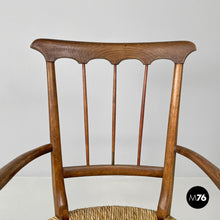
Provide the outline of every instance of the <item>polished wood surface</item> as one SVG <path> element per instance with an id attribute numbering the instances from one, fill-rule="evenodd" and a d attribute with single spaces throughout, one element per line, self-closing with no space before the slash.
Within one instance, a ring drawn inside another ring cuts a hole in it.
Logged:
<path id="1" fill-rule="evenodd" d="M 169 119 L 167 133 L 166 147 L 164 163 L 164 168 L 162 184 L 160 197 L 158 205 L 157 214 L 159 219 L 163 219 L 167 217 L 170 213 L 172 199 L 173 187 L 174 178 L 175 158 L 175 148 L 177 141 L 178 124 L 179 112 L 180 101 L 181 87 L 182 78 L 183 64 L 175 64 L 175 67 L 173 81 L 171 99 L 170 106 Z"/>
<path id="2" fill-rule="evenodd" d="M 146 65 L 145 68 L 144 78 L 143 83 L 142 100 L 141 107 L 140 120 L 139 127 L 139 131 L 138 148 L 137 165 L 140 166 L 141 155 L 142 139 L 143 131 L 144 119 L 145 105 L 146 93 L 147 77 L 148 69 L 148 65 Z"/>
<path id="3" fill-rule="evenodd" d="M 176 63 L 183 63 L 188 55 L 192 52 L 196 50 L 195 46 L 192 42 L 186 41 L 163 42 L 147 43 L 97 43 L 85 42 L 69 41 L 46 39 L 37 39 L 32 43 L 31 47 L 37 50 L 42 53 L 47 61 L 53 62 L 57 59 L 62 58 L 71 58 L 77 60 L 80 64 L 86 63 L 93 59 L 100 58 L 109 60 L 111 64 L 115 65 L 119 64 L 122 60 L 129 59 L 137 59 L 141 61 L 144 65 L 151 64 L 154 60 L 161 59 L 169 59 Z"/>
<path id="4" fill-rule="evenodd" d="M 52 174 L 55 213 L 59 220 L 68 220 L 68 206 L 65 189 L 64 178 L 101 175 L 128 175 L 158 177 L 162 178 L 161 192 L 157 210 L 158 220 L 165 219 L 170 213 L 172 199 L 176 152 L 190 159 L 194 162 L 209 176 L 220 190 L 220 169 L 199 154 L 189 149 L 183 147 L 177 144 L 178 122 L 183 65 L 186 58 L 190 53 L 196 50 L 195 46 L 192 42 L 186 41 L 146 43 L 98 43 L 69 41 L 46 39 L 37 39 L 32 43 L 31 47 L 42 53 L 45 57 L 47 69 L 48 94 L 49 112 L 50 136 L 50 143 L 21 155 L 0 169 L 0 189 L 23 167 L 31 161 L 44 154 L 51 152 Z M 54 61 L 60 58 L 71 58 L 77 60 L 82 66 L 83 96 L 86 155 L 86 165 L 69 167 L 63 167 L 62 158 L 60 134 L 56 83 L 55 66 Z M 168 59 L 173 61 L 175 65 L 171 97 L 166 146 L 165 152 L 164 167 L 150 166 L 144 166 L 140 165 L 141 157 L 141 149 L 143 133 L 144 117 L 146 94 L 148 67 L 153 61 L 158 59 Z M 87 95 L 86 74 L 86 68 L 85 64 L 91 60 L 98 58 L 107 59 L 110 63 L 114 65 L 113 78 L 112 118 L 112 158 L 111 165 L 90 165 L 89 156 L 89 134 L 88 111 Z M 127 59 L 139 59 L 145 66 L 140 114 L 139 134 L 138 145 L 137 165 L 115 165 L 116 118 L 117 75 L 117 66 L 121 61 Z"/>
<path id="5" fill-rule="evenodd" d="M 217 167 L 212 163 L 205 158 L 199 154 L 187 148 L 177 145 L 176 144 L 175 151 L 178 153 L 186 157 L 191 160 L 201 168 L 210 178 L 216 186 L 220 189 L 220 169 Z"/>
<path id="6" fill-rule="evenodd" d="M 50 134 L 50 144 L 35 151 L 20 156 L 0 170 L 0 184 L 2 188 L 14 174 L 32 159 L 51 151 L 52 173 L 55 213 L 60 220 L 69 220 L 68 207 L 64 183 L 64 178 L 75 177 L 101 175 L 132 175 L 158 177 L 162 177 L 162 181 L 161 192 L 157 210 L 157 215 L 159 220 L 164 219 L 170 214 L 172 199 L 176 152 L 190 159 L 198 165 L 212 180 L 219 189 L 220 185 L 220 172 L 218 168 L 199 154 L 186 148 L 177 145 L 178 118 L 179 114 L 180 99 L 182 76 L 183 64 L 187 56 L 197 49 L 192 42 L 186 41 L 146 43 L 98 43 L 69 41 L 46 39 L 37 39 L 32 43 L 31 47 L 42 53 L 45 58 L 47 66 L 48 89 Z M 85 138 L 86 152 L 86 164 L 82 166 L 68 167 L 63 167 L 62 158 L 60 134 L 56 84 L 55 67 L 54 62 L 60 58 L 71 58 L 77 60 L 82 66 L 83 93 L 84 113 Z M 153 61 L 159 59 L 168 59 L 174 62 L 175 67 L 174 72 L 167 135 L 164 164 L 164 167 L 148 166 L 144 166 L 140 165 L 141 159 L 141 148 L 142 144 L 147 83 L 148 67 Z M 113 87 L 112 110 L 112 158 L 111 165 L 90 165 L 89 154 L 89 127 L 86 78 L 86 68 L 85 64 L 91 60 L 100 58 L 108 60 L 113 66 Z M 142 62 L 145 66 L 140 113 L 139 135 L 138 144 L 137 165 L 115 165 L 116 120 L 117 74 L 117 66 L 121 61 L 128 59 L 136 59 Z M 26 160 L 22 161 L 25 156 L 27 156 Z"/>
<path id="7" fill-rule="evenodd" d="M 47 144 L 40 147 L 36 148 L 21 155 L 14 159 L 10 162 L 0 169 L 0 190 L 8 183 L 17 172 L 30 162 L 39 157 L 43 155 L 52 151 L 52 146 L 51 144 Z"/>
<path id="8" fill-rule="evenodd" d="M 146 166 L 126 165 L 92 165 L 90 166 L 82 166 L 64 167 L 63 172 L 64 172 L 64 176 L 65 178 L 74 177 L 88 176 L 107 175 L 124 175 L 143 176 L 158 177 L 162 177 L 163 173 L 163 167 L 150 166 Z"/>
<path id="9" fill-rule="evenodd" d="M 60 141 L 56 143 L 59 152 L 56 157 L 59 165 L 52 165 L 59 168 L 52 168 L 58 171 L 58 175 L 54 175 L 53 182 L 63 182 L 63 177 L 68 177 L 94 175 L 139 175 L 143 175 L 158 176 L 163 175 L 161 193 L 157 213 L 159 219 L 165 218 L 170 214 L 170 210 L 172 198 L 175 157 L 175 148 L 177 140 L 177 133 L 179 106 L 183 63 L 189 54 L 196 49 L 193 43 L 184 41 L 174 42 L 146 43 L 99 43 L 79 42 L 42 39 L 38 39 L 32 43 L 31 47 L 41 52 L 48 63 L 53 63 L 56 59 L 63 58 L 72 58 L 83 64 L 84 110 L 86 117 L 87 113 L 86 80 L 85 64 L 92 59 L 100 58 L 109 60 L 114 65 L 113 84 L 112 119 L 112 166 L 92 166 L 88 164 L 88 156 L 87 159 L 87 166 L 83 167 L 67 167 L 63 168 L 63 174 L 61 174 L 61 169 L 62 163 L 60 149 Z M 143 166 L 140 166 L 142 136 L 143 132 L 144 114 L 148 65 L 157 59 L 170 59 L 175 63 L 175 67 L 171 100 L 169 119 L 165 157 L 164 164 L 164 168 L 156 168 L 149 167 L 143 170 Z M 145 73 L 143 85 L 142 99 L 139 131 L 138 152 L 137 166 L 132 166 L 128 167 L 120 165 L 115 165 L 115 149 L 116 127 L 116 114 L 117 66 L 123 59 L 139 59 L 145 66 Z M 67 204 L 65 199 L 65 193 L 63 185 L 56 187 L 57 183 L 55 183 L 55 194 L 54 198 L 58 200 L 63 199 L 66 211 Z M 56 117 L 54 117 L 58 125 L 58 108 L 56 102 L 55 107 Z M 56 212 L 56 216 L 60 218 L 64 213 L 63 208 L 61 212 Z M 56 211 L 62 205 L 55 202 Z M 60 188 L 62 196 L 57 196 L 58 188 Z M 89 125 L 85 116 L 85 129 Z M 56 133 L 58 134 L 59 127 L 57 124 Z M 88 133 L 86 130 L 86 142 L 88 139 Z M 53 91 L 56 91 L 55 85 Z M 86 148 L 88 149 L 88 144 Z"/>
<path id="10" fill-rule="evenodd" d="M 62 160 L 61 147 L 60 133 L 59 122 L 58 105 L 57 96 L 56 81 L 55 70 L 55 66 L 53 62 L 46 62 L 47 70 L 48 93 L 49 114 L 50 134 L 50 141 L 53 148 L 51 153 L 52 171 L 53 192 L 54 198 L 55 213 L 60 219 L 64 220 L 68 220 L 69 218 L 67 201 L 64 183 L 63 170 Z"/>
<path id="11" fill-rule="evenodd" d="M 116 102 L 117 86 L 117 67 L 118 66 L 114 65 L 113 78 L 113 90 L 112 107 L 112 165 L 116 164 L 115 163 L 115 145 L 116 129 Z"/>
<path id="12" fill-rule="evenodd" d="M 89 155 L 89 132 L 88 115 L 88 109 L 87 96 L 87 92 L 86 75 L 86 69 L 85 64 L 82 64 L 82 70 L 83 86 L 83 98 L 84 114 L 84 121 L 85 137 L 86 153 L 86 164 L 88 165 L 90 164 Z"/>

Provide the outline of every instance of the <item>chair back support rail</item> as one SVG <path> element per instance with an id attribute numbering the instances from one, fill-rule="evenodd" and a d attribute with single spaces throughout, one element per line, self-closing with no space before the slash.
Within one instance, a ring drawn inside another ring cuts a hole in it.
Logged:
<path id="1" fill-rule="evenodd" d="M 186 58 L 191 52 L 196 50 L 195 46 L 192 42 L 184 41 L 169 42 L 147 43 L 101 43 L 79 42 L 44 39 L 37 39 L 32 43 L 31 47 L 42 53 L 46 60 L 48 88 L 49 115 L 50 131 L 50 137 L 52 148 L 52 171 L 53 189 L 55 209 L 55 213 L 58 218 L 63 220 L 69 218 L 68 213 L 68 206 L 63 178 L 79 176 L 106 175 L 134 175 L 158 177 L 162 177 L 162 184 L 160 197 L 157 212 L 158 219 L 165 219 L 170 213 L 172 197 L 175 162 L 175 147 L 177 143 L 177 134 L 181 87 L 183 64 Z M 72 58 L 82 65 L 83 94 L 84 112 L 85 143 L 86 153 L 86 165 L 75 167 L 63 167 L 62 160 L 58 108 L 55 69 L 54 62 L 60 58 Z M 170 108 L 167 137 L 164 163 L 164 167 L 146 166 L 141 166 L 141 152 L 144 117 L 146 93 L 148 67 L 153 61 L 158 59 L 170 59 L 175 63 Z M 86 63 L 93 59 L 97 58 L 106 59 L 113 65 L 113 87 L 112 110 L 112 165 L 90 165 L 89 152 L 89 138 L 88 115 L 86 76 Z M 139 59 L 145 66 L 145 70 L 143 83 L 139 130 L 137 165 L 115 165 L 116 109 L 117 81 L 117 66 L 121 61 L 126 59 Z"/>
<path id="2" fill-rule="evenodd" d="M 68 41 L 45 39 L 36 39 L 30 47 L 42 53 L 46 60 L 48 89 L 49 116 L 50 132 L 50 143 L 31 150 L 17 157 L 4 166 L 0 170 L 0 190 L 8 183 L 17 172 L 29 163 L 44 154 L 51 153 L 53 190 L 54 198 L 55 215 L 60 220 L 69 220 L 68 206 L 65 189 L 64 178 L 85 176 L 108 175 L 129 175 L 158 177 L 162 178 L 161 191 L 157 209 L 157 216 L 158 220 L 162 220 L 169 216 L 171 207 L 174 177 L 175 161 L 176 152 L 191 160 L 203 170 L 210 178 L 216 186 L 220 189 L 220 169 L 205 158 L 199 154 L 187 148 L 177 145 L 177 134 L 181 87 L 183 65 L 186 58 L 190 53 L 196 50 L 195 46 L 192 42 L 184 41 L 168 42 L 146 43 L 96 43 Z M 83 94 L 84 116 L 86 165 L 80 166 L 63 167 L 61 149 L 58 106 L 57 95 L 55 69 L 55 61 L 60 58 L 72 58 L 82 65 Z M 175 65 L 174 70 L 167 134 L 164 163 L 164 167 L 141 165 L 141 153 L 144 119 L 146 92 L 147 83 L 148 67 L 153 61 L 159 59 L 168 59 L 173 61 Z M 91 59 L 107 59 L 113 66 L 112 122 L 112 161 L 110 165 L 90 165 L 89 152 L 89 129 L 86 76 L 86 65 Z M 127 59 L 139 59 L 145 66 L 140 114 L 139 135 L 137 150 L 137 165 L 115 165 L 116 116 L 117 76 L 117 66 L 121 61 Z"/>

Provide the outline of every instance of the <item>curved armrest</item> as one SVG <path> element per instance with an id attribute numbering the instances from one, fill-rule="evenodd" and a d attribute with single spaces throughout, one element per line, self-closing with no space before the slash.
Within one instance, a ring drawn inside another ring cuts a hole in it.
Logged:
<path id="1" fill-rule="evenodd" d="M 0 169 L 0 190 L 6 185 L 17 172 L 27 164 L 38 157 L 43 155 L 52 151 L 52 146 L 51 144 L 47 144 L 34 149 L 23 154 L 19 156 L 10 162 Z"/>
<path id="2" fill-rule="evenodd" d="M 176 152 L 186 157 L 191 160 L 199 166 L 210 178 L 216 186 L 220 189 L 220 169 L 213 164 L 205 158 L 199 154 L 187 148 L 177 145 L 176 148 Z"/>

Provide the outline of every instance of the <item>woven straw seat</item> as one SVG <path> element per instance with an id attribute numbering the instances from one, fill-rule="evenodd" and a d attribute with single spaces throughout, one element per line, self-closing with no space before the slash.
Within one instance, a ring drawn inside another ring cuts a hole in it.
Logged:
<path id="1" fill-rule="evenodd" d="M 156 212 L 155 211 L 146 209 L 133 207 L 119 206 L 104 206 L 102 207 L 98 207 L 86 208 L 74 210 L 69 212 L 69 219 L 72 220 L 157 220 Z M 164 220 L 175 220 L 175 219 L 169 216 Z M 50 220 L 58 220 L 57 216 L 49 219 Z"/>

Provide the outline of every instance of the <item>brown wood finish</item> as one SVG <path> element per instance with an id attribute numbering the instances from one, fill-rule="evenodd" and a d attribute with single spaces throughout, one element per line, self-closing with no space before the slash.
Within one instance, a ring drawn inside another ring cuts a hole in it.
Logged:
<path id="1" fill-rule="evenodd" d="M 184 63 L 185 59 L 191 52 L 196 50 L 195 46 L 192 42 L 184 41 L 165 42 L 147 43 L 98 43 L 84 42 L 68 41 L 45 39 L 37 39 L 32 43 L 31 47 L 37 50 L 42 53 L 47 61 L 53 62 L 57 59 L 62 58 L 71 58 L 77 60 L 79 63 L 84 64 L 93 59 L 100 58 L 109 60 L 112 64 L 117 65 L 123 60 L 128 59 L 137 59 L 141 61 L 144 65 L 151 64 L 154 60 L 159 59 L 169 59 L 176 63 Z"/>
<path id="2" fill-rule="evenodd" d="M 163 177 L 160 197 L 157 212 L 158 219 L 165 219 L 170 213 L 172 198 L 176 152 L 190 159 L 198 165 L 212 180 L 220 189 L 220 171 L 217 167 L 200 155 L 195 152 L 183 147 L 177 145 L 177 134 L 181 87 L 183 64 L 186 58 L 191 52 L 196 50 L 195 45 L 191 42 L 186 41 L 170 42 L 144 43 L 96 43 L 68 41 L 44 39 L 37 39 L 30 46 L 43 54 L 46 60 L 47 68 L 48 90 L 49 113 L 50 131 L 50 144 L 45 145 L 28 152 L 18 157 L 0 169 L 0 189 L 24 166 L 34 159 L 51 151 L 52 173 L 55 213 L 59 220 L 69 220 L 68 207 L 64 183 L 64 178 L 75 177 L 101 175 L 132 175 L 158 177 Z M 86 156 L 86 166 L 63 167 L 62 159 L 60 133 L 56 84 L 55 68 L 54 61 L 60 58 L 71 58 L 76 60 L 82 64 L 83 92 Z M 164 167 L 148 166 L 140 166 L 141 154 L 141 147 L 143 131 L 147 76 L 148 65 L 157 59 L 169 59 L 173 61 L 175 65 L 171 98 L 165 155 L 164 163 Z M 112 118 L 112 165 L 89 165 L 89 140 L 88 117 L 87 91 L 86 84 L 86 73 L 85 64 L 89 61 L 98 58 L 108 59 L 114 66 L 113 85 Z M 138 152 L 137 165 L 115 165 L 115 149 L 116 127 L 116 112 L 117 66 L 121 61 L 127 59 L 138 59 L 146 66 L 143 85 L 139 131 Z"/>
<path id="3" fill-rule="evenodd" d="M 142 138 L 143 131 L 144 119 L 145 104 L 146 94 L 147 77 L 148 69 L 148 64 L 147 66 L 146 64 L 145 69 L 143 84 L 142 98 L 141 109 L 140 118 L 139 131 L 138 148 L 137 165 L 140 166 L 141 154 Z"/>
<path id="4" fill-rule="evenodd" d="M 83 64 L 83 66 L 90 60 L 97 58 L 101 58 L 109 60 L 114 65 L 113 88 L 112 135 L 112 163 L 114 166 L 115 138 L 116 103 L 116 76 L 117 78 L 116 65 L 125 59 L 137 59 L 146 65 L 143 89 L 141 113 L 140 119 L 138 159 L 138 163 L 140 164 L 141 143 L 143 129 L 145 97 L 146 90 L 147 70 L 147 65 L 157 59 L 169 59 L 175 62 L 175 70 L 173 84 L 168 130 L 163 176 L 163 181 L 160 199 L 158 206 L 158 217 L 161 219 L 166 217 L 170 212 L 173 185 L 173 181 L 175 158 L 174 146 L 176 145 L 178 118 L 179 104 L 182 69 L 182 64 L 187 56 L 189 54 L 196 49 L 193 43 L 184 41 L 178 42 L 143 43 L 96 43 L 76 42 L 41 39 L 32 42 L 31 47 L 41 52 L 47 61 L 54 61 L 60 58 L 72 58 Z M 63 169 L 64 176 L 67 177 L 81 175 L 108 175 L 127 174 L 131 175 L 136 172 L 139 174 L 140 170 L 137 172 L 138 167 L 142 170 L 142 166 L 130 167 L 129 169 L 116 166 L 99 167 L 93 166 L 89 166 L 85 167 L 75 168 L 72 167 Z M 155 171 L 150 171 L 148 175 L 153 175 Z M 84 97 L 84 105 L 85 103 L 85 95 Z M 62 175 L 59 176 L 62 180 Z"/>
<path id="5" fill-rule="evenodd" d="M 112 109 L 112 165 L 116 164 L 115 163 L 115 140 L 116 124 L 116 98 L 117 82 L 117 67 L 118 66 L 114 65 L 113 82 L 113 92 Z"/>
<path id="6" fill-rule="evenodd" d="M 89 166 L 82 166 L 66 167 L 65 166 L 63 170 L 65 178 L 74 177 L 90 176 L 105 175 L 126 175 L 143 176 L 158 177 L 162 177 L 163 173 L 163 167 L 150 166 L 146 166 L 126 165 L 93 165 Z"/>
<path id="7" fill-rule="evenodd" d="M 65 201 L 65 191 L 63 185 L 63 177 L 72 177 L 98 175 L 141 175 L 148 176 L 163 177 L 161 191 L 157 213 L 159 219 L 165 219 L 170 213 L 170 209 L 172 200 L 175 160 L 176 151 L 187 155 L 188 152 L 177 147 L 175 152 L 177 137 L 178 120 L 180 99 L 182 72 L 183 64 L 186 58 L 191 52 L 196 50 L 195 45 L 191 42 L 184 41 L 172 42 L 144 43 L 96 43 L 54 40 L 46 39 L 38 39 L 32 43 L 31 47 L 42 53 L 48 63 L 53 63 L 56 59 L 63 58 L 71 58 L 76 60 L 83 65 L 84 104 L 84 112 L 88 111 L 87 110 L 86 83 L 85 64 L 89 61 L 98 58 L 106 59 L 114 65 L 113 88 L 112 124 L 112 165 L 87 166 L 73 167 L 66 167 L 62 168 L 62 164 L 60 148 L 60 140 L 56 142 L 57 152 L 56 158 L 57 164 L 53 163 L 53 169 L 58 170 L 58 174 L 54 175 L 53 182 L 61 180 L 62 184 L 58 187 L 54 184 L 55 199 L 61 198 Z M 157 59 L 170 59 L 175 63 L 175 67 L 171 99 L 165 156 L 164 164 L 164 168 L 160 167 L 140 166 L 142 136 L 143 132 L 144 114 L 145 99 L 146 93 L 147 71 L 147 66 Z M 137 165 L 115 165 L 115 141 L 116 103 L 117 65 L 124 59 L 138 59 L 146 66 L 143 86 L 141 112 L 139 130 L 138 153 Z M 56 102 L 55 109 L 55 119 L 57 122 L 55 133 L 59 136 L 58 111 Z M 214 168 L 210 169 L 210 163 L 204 167 L 200 165 L 205 171 L 209 170 L 213 173 Z M 59 190 L 63 196 L 59 197 L 56 194 Z M 193 159 L 196 163 L 200 163 L 201 159 Z M 55 203 L 57 210 L 61 205 Z M 86 120 L 85 121 L 85 128 L 88 126 Z M 66 210 L 68 204 L 64 202 Z M 64 213 L 63 209 L 59 214 Z M 61 168 L 63 172 L 61 175 Z M 87 135 L 86 140 L 88 140 Z"/>
<path id="8" fill-rule="evenodd" d="M 171 204 L 172 200 L 173 184 L 174 179 L 175 159 L 175 148 L 177 140 L 179 111 L 180 101 L 181 88 L 182 76 L 183 64 L 175 64 L 175 67 L 173 80 L 172 93 L 171 98 L 169 118 L 167 134 L 166 149 L 164 163 L 164 168 L 162 184 L 160 197 L 158 205 L 157 214 L 157 215 L 159 219 L 165 219 L 170 213 Z"/>
<path id="9" fill-rule="evenodd" d="M 39 157 L 43 155 L 52 151 L 52 146 L 51 144 L 47 144 L 40 147 L 36 148 L 21 155 L 14 159 L 10 162 L 0 169 L 0 190 L 11 180 L 13 176 L 15 176 L 17 172 L 30 162 Z"/>
<path id="10" fill-rule="evenodd" d="M 90 60 L 98 58 L 108 59 L 114 65 L 113 88 L 112 127 L 112 166 L 115 162 L 115 131 L 116 109 L 116 80 L 117 74 L 116 67 L 123 59 L 137 59 L 147 66 L 157 59 L 171 59 L 175 64 L 175 69 L 169 119 L 167 141 L 164 166 L 162 188 L 157 212 L 160 219 L 165 218 L 168 214 L 169 216 L 172 197 L 173 181 L 175 158 L 175 152 L 174 148 L 176 144 L 180 93 L 182 70 L 182 64 L 190 53 L 196 49 L 194 44 L 186 41 L 172 42 L 146 43 L 95 43 L 67 41 L 39 39 L 32 43 L 31 47 L 41 52 L 44 56 L 47 62 L 53 62 L 57 59 L 62 58 L 72 58 L 76 60 L 84 66 Z M 63 171 L 65 176 L 74 176 L 78 171 L 78 175 L 97 175 L 106 174 L 106 175 L 122 173 L 126 172 L 131 174 L 133 172 L 129 167 L 129 172 L 124 168 L 111 166 L 105 167 L 97 167 L 90 166 L 82 168 L 64 168 Z M 138 156 L 138 163 L 140 166 L 141 145 L 143 128 L 145 97 L 146 89 L 147 71 L 145 71 L 145 76 L 143 89 L 142 102 L 140 121 L 139 137 Z M 84 80 L 84 112 L 85 110 L 86 102 L 85 91 L 86 85 Z M 59 172 L 62 163 L 59 152 L 58 156 L 58 160 L 61 161 L 59 167 Z M 59 178 L 63 180 L 63 176 L 60 174 Z M 85 67 L 84 69 L 84 77 L 85 79 Z M 58 115 L 56 120 L 58 121 Z"/>
<path id="11" fill-rule="evenodd" d="M 51 154 L 52 170 L 53 192 L 54 198 L 55 214 L 59 219 L 63 220 L 67 220 L 69 219 L 68 208 L 65 189 L 64 184 L 63 170 L 61 150 L 61 142 L 60 137 L 59 120 L 58 109 L 57 92 L 56 85 L 55 66 L 53 62 L 47 62 L 47 70 L 48 92 L 49 113 L 50 135 L 50 141 L 53 148 Z"/>
<path id="12" fill-rule="evenodd" d="M 86 76 L 86 69 L 85 64 L 82 64 L 82 68 L 83 84 L 83 96 L 84 112 L 84 120 L 85 136 L 86 153 L 86 161 L 88 167 L 90 163 L 89 160 L 89 133 L 88 116 L 88 110 L 87 97 L 87 93 Z"/>
<path id="13" fill-rule="evenodd" d="M 177 153 L 178 153 L 186 157 L 191 160 L 201 168 L 210 178 L 216 186 L 220 189 L 220 169 L 217 167 L 212 163 L 205 158 L 199 154 L 187 148 L 177 145 L 175 149 Z"/>

